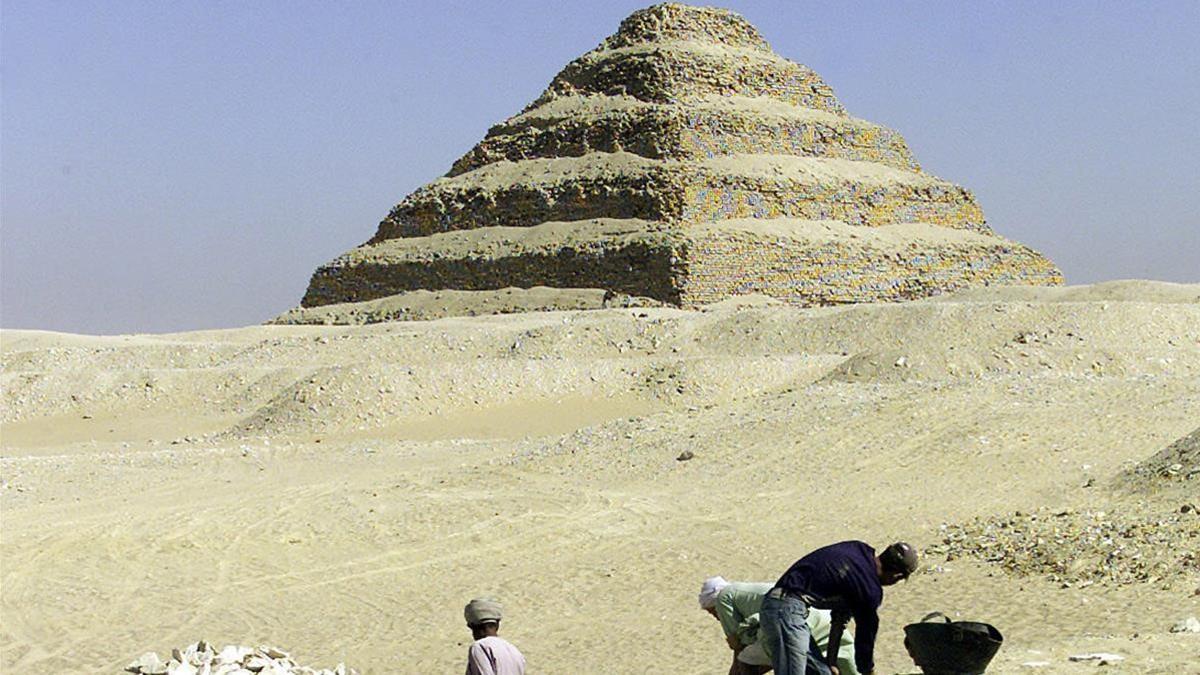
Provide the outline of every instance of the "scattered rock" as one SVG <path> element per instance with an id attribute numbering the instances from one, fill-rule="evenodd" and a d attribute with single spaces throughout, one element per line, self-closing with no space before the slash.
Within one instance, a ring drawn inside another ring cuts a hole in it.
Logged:
<path id="1" fill-rule="evenodd" d="M 256 673 L 260 675 L 357 675 L 357 671 L 346 668 L 344 664 L 339 664 L 333 669 L 316 669 L 296 664 L 286 652 L 269 646 L 261 646 L 256 649 L 244 646 L 228 645 L 217 652 L 208 642 L 200 641 L 182 649 L 172 649 L 170 660 L 165 662 L 154 652 L 147 652 L 126 667 L 124 671 L 138 675 L 247 675 Z"/>
<path id="2" fill-rule="evenodd" d="M 1074 655 L 1068 657 L 1071 662 L 1087 662 L 1094 661 L 1101 665 L 1107 665 L 1116 663 L 1124 660 L 1124 657 L 1120 655 L 1100 652 L 1101 653 L 1093 653 Z"/>
<path id="3" fill-rule="evenodd" d="M 165 672 L 161 658 L 154 652 L 147 652 L 131 663 L 126 667 L 126 671 L 138 673 L 148 673 Z"/>
<path id="4" fill-rule="evenodd" d="M 691 450 L 686 450 L 676 457 L 677 461 L 687 461 L 693 459 L 695 455 Z"/>
<path id="5" fill-rule="evenodd" d="M 1177 623 L 1171 628 L 1171 633 L 1200 633 L 1200 620 L 1195 617 L 1190 617 Z"/>

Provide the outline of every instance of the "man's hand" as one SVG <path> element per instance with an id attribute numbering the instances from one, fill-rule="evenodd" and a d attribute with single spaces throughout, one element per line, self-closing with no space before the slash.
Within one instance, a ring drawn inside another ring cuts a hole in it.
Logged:
<path id="1" fill-rule="evenodd" d="M 835 666 L 830 665 L 829 668 L 832 674 L 833 675 L 840 675 L 839 669 Z"/>

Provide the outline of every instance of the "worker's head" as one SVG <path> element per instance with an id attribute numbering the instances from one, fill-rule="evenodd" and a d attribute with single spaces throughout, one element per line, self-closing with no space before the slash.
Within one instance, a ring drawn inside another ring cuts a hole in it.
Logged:
<path id="1" fill-rule="evenodd" d="M 915 548 L 904 542 L 898 542 L 889 546 L 877 556 L 877 566 L 881 585 L 891 585 L 908 578 L 918 567 L 918 555 Z"/>
<path id="2" fill-rule="evenodd" d="M 715 576 L 706 579 L 703 583 L 698 598 L 700 607 L 715 617 L 717 616 L 715 609 L 717 599 L 720 594 L 729 584 L 726 580 L 719 576 Z"/>
<path id="3" fill-rule="evenodd" d="M 499 627 L 499 621 L 487 621 L 468 625 L 472 633 L 474 639 L 479 640 L 486 637 L 498 635 Z"/>
<path id="4" fill-rule="evenodd" d="M 492 598 L 477 598 L 470 601 L 464 608 L 464 617 L 476 640 L 497 634 L 502 614 L 502 606 Z"/>

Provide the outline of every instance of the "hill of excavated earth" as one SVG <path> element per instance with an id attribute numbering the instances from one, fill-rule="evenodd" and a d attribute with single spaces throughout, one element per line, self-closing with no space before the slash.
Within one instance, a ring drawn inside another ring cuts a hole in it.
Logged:
<path id="1" fill-rule="evenodd" d="M 1159 485 L 1163 482 L 1191 481 L 1200 477 L 1200 427 L 1181 438 L 1146 461 L 1140 463 L 1132 470 L 1135 480 L 1153 486 Z"/>
<path id="2" fill-rule="evenodd" d="M 919 574 L 886 592 L 878 650 L 879 673 L 912 673 L 901 628 L 934 610 L 995 624 L 1007 638 L 990 672 L 1076 673 L 1095 666 L 1068 662 L 1068 656 L 1103 651 L 1125 657 L 1104 672 L 1184 673 L 1200 659 L 1200 634 L 1170 632 L 1179 621 L 1200 614 L 1200 527 L 1194 480 L 1159 473 L 1195 459 L 1187 440 L 1200 423 L 1200 285 L 1124 282 L 1062 289 L 982 289 L 927 301 L 801 309 L 754 297 L 691 311 L 659 307 L 616 307 L 347 326 L 265 326 L 178 334 L 98 337 L 26 331 L 2 332 L 0 672 L 117 672 L 141 654 L 195 643 L 276 645 L 304 663 L 345 663 L 367 673 L 459 672 L 469 639 L 460 610 L 469 598 L 492 593 L 508 608 L 502 634 L 524 650 L 533 673 L 725 672 L 729 656 L 717 624 L 694 604 L 705 576 L 770 581 L 812 547 L 851 537 L 879 544 L 906 537 L 925 553 Z"/>

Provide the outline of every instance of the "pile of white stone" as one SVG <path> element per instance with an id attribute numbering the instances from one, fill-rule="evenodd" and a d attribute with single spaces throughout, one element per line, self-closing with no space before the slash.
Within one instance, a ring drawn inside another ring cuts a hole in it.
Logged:
<path id="1" fill-rule="evenodd" d="M 357 675 L 357 671 L 339 664 L 333 669 L 318 669 L 297 665 L 286 652 L 267 646 L 256 648 L 233 645 L 226 646 L 218 651 L 207 642 L 201 641 L 182 649 L 173 649 L 169 659 L 164 660 L 156 652 L 148 652 L 129 664 L 125 670 L 136 675 Z"/>

